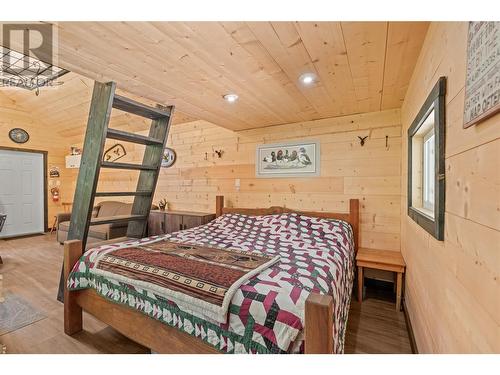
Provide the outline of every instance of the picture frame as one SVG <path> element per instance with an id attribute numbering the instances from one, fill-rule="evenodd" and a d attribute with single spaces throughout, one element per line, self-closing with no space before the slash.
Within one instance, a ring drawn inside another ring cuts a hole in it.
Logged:
<path id="1" fill-rule="evenodd" d="M 256 147 L 256 177 L 261 178 L 314 177 L 320 176 L 320 143 L 317 141 L 300 141 L 298 142 L 293 142 L 269 144 L 261 144 Z"/>
<path id="2" fill-rule="evenodd" d="M 8 135 L 10 140 L 16 143 L 21 144 L 25 143 L 29 141 L 30 137 L 29 133 L 24 129 L 20 128 L 14 128 L 9 131 Z"/>
<path id="3" fill-rule="evenodd" d="M 469 22 L 467 38 L 467 57 L 464 102 L 463 128 L 467 128 L 480 122 L 492 116 L 500 111 L 500 102 L 498 93 L 500 90 L 500 54 L 496 53 L 500 46 L 500 22 L 496 21 L 482 22 Z"/>

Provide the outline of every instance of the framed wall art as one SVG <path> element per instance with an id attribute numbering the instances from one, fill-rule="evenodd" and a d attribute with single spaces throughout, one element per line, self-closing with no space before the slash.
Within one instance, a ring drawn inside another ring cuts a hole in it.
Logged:
<path id="1" fill-rule="evenodd" d="M 118 143 L 114 145 L 105 151 L 103 158 L 104 161 L 109 162 L 115 162 L 120 159 L 127 155 L 127 153 L 123 145 Z"/>
<path id="2" fill-rule="evenodd" d="M 10 140 L 16 143 L 22 144 L 28 142 L 29 138 L 29 134 L 26 130 L 19 128 L 14 128 L 9 131 L 9 136 Z"/>
<path id="3" fill-rule="evenodd" d="M 174 150 L 170 148 L 166 147 L 163 151 L 163 155 L 161 163 L 161 167 L 166 168 L 170 167 L 175 163 L 176 159 L 176 154 Z"/>
<path id="4" fill-rule="evenodd" d="M 500 22 L 469 22 L 467 46 L 467 59 L 465 89 L 464 116 L 464 122 L 463 127 L 466 128 L 479 122 L 499 112 L 500 110 L 500 52 Z"/>
<path id="5" fill-rule="evenodd" d="M 256 155 L 256 176 L 262 178 L 291 177 L 311 177 L 320 175 L 320 144 L 316 141 L 305 141 L 303 142 L 273 144 L 263 144 L 257 146 Z"/>

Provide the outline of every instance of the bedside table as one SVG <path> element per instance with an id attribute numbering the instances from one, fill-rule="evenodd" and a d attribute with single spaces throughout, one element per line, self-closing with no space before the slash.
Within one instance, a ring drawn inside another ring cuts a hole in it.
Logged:
<path id="1" fill-rule="evenodd" d="M 361 304 L 362 300 L 364 279 L 363 271 L 364 267 L 368 268 L 394 272 L 397 273 L 396 290 L 396 310 L 400 311 L 401 307 L 402 289 L 402 279 L 406 266 L 403 257 L 399 251 L 380 250 L 376 249 L 359 248 L 356 258 L 356 264 L 358 268 L 358 300 Z"/>

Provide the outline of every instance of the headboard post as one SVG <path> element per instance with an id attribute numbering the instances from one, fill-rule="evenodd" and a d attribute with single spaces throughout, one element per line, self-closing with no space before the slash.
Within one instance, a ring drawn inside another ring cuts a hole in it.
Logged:
<path id="1" fill-rule="evenodd" d="M 223 214 L 224 200 L 224 196 L 223 196 L 220 195 L 216 196 L 216 217 L 218 217 L 222 215 Z"/>
<path id="2" fill-rule="evenodd" d="M 349 204 L 349 214 L 350 220 L 349 220 L 353 230 L 353 234 L 355 247 L 355 252 L 357 252 L 359 244 L 359 200 L 357 199 L 350 199 Z"/>

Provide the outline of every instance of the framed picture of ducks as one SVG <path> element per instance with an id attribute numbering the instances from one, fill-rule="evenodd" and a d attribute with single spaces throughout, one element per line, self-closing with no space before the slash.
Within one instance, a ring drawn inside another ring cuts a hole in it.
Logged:
<path id="1" fill-rule="evenodd" d="M 316 141 L 301 142 L 274 144 L 263 144 L 257 146 L 256 157 L 256 176 L 263 178 L 290 177 L 308 177 L 320 175 L 320 144 Z"/>

